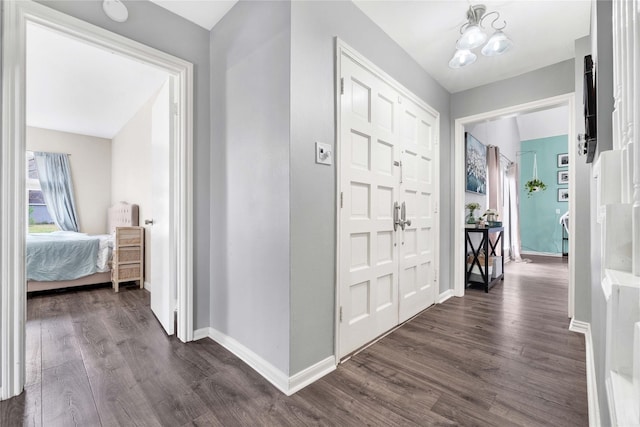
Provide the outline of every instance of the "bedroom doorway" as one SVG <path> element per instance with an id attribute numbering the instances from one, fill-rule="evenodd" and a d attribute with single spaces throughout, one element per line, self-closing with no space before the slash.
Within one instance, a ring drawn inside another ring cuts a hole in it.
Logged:
<path id="1" fill-rule="evenodd" d="M 454 198 L 454 255 L 453 259 L 454 273 L 454 296 L 463 297 L 465 293 L 465 245 L 464 228 L 466 211 L 465 206 L 465 127 L 479 122 L 493 120 L 503 117 L 511 117 L 515 115 L 566 106 L 568 107 L 568 147 L 569 164 L 575 164 L 577 153 L 576 145 L 570 141 L 575 141 L 575 95 L 571 93 L 528 103 L 461 118 L 455 120 L 454 131 L 454 169 L 455 173 L 454 184 L 455 193 Z M 573 317 L 574 309 L 575 266 L 572 257 L 569 257 L 568 317 Z M 569 185 L 569 211 L 574 210 L 575 202 L 575 187 Z M 569 168 L 569 182 L 575 182 L 575 168 Z M 569 233 L 569 247 L 573 249 L 575 236 Z M 569 229 L 573 228 L 574 217 L 570 215 Z"/>
<path id="2" fill-rule="evenodd" d="M 168 202 L 170 223 L 167 248 L 168 281 L 176 286 L 166 294 L 166 313 L 170 313 L 173 326 L 173 312 L 177 313 L 177 337 L 184 342 L 193 340 L 193 254 L 192 203 L 193 65 L 187 62 L 64 14 L 34 2 L 5 2 L 3 20 L 3 90 L 2 127 L 3 141 L 0 231 L 3 237 L 0 259 L 2 278 L 0 337 L 0 398 L 5 399 L 19 394 L 24 387 L 25 359 L 25 328 L 26 288 L 24 259 L 26 219 L 24 212 L 26 186 L 25 181 L 26 81 L 25 77 L 26 31 L 28 23 L 47 28 L 101 49 L 151 65 L 167 72 L 174 83 L 175 104 L 171 108 L 174 132 L 169 140 L 168 165 Z"/>

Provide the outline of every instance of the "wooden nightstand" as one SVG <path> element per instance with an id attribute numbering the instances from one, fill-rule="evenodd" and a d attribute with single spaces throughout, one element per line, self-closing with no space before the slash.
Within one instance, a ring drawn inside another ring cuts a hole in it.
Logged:
<path id="1" fill-rule="evenodd" d="M 111 275 L 113 285 L 115 292 L 119 292 L 119 286 L 120 282 L 138 281 L 140 288 L 143 288 L 144 282 L 144 227 L 117 227 L 115 235 Z"/>

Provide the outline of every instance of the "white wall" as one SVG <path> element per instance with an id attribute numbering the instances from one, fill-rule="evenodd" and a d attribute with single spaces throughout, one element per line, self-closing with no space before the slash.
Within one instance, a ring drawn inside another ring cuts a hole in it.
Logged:
<path id="1" fill-rule="evenodd" d="M 563 106 L 521 115 L 516 118 L 520 134 L 520 140 L 524 141 L 568 134 L 568 106 Z M 577 100 L 576 105 L 581 104 L 580 100 Z M 579 84 L 583 84 L 580 80 Z"/>
<path id="2" fill-rule="evenodd" d="M 111 189 L 111 204 L 122 201 L 139 205 L 139 224 L 145 228 L 145 284 L 150 285 L 151 230 L 144 226 L 144 219 L 153 219 L 151 189 L 152 178 L 151 169 L 151 146 L 152 106 L 157 97 L 156 92 L 116 135 L 112 140 Z"/>
<path id="3" fill-rule="evenodd" d="M 69 158 L 76 206 L 78 212 L 80 231 L 91 234 L 103 234 L 107 232 L 107 211 L 111 201 L 111 141 L 107 139 L 89 136 L 32 127 L 27 127 L 26 134 L 26 144 L 27 150 L 70 154 Z"/>

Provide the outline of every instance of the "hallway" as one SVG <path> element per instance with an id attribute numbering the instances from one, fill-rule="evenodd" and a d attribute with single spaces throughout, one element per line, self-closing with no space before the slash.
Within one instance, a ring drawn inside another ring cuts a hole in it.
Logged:
<path id="1" fill-rule="evenodd" d="M 27 388 L 21 396 L 0 403 L 0 426 L 131 425 L 225 425 L 471 425 L 541 425 L 588 426 L 584 341 L 583 335 L 568 331 L 567 304 L 567 263 L 560 258 L 535 258 L 532 264 L 508 264 L 505 280 L 485 294 L 482 290 L 468 289 L 465 298 L 453 298 L 429 309 L 387 337 L 339 366 L 337 370 L 291 397 L 284 396 L 248 366 L 208 338 L 186 345 L 165 336 L 149 308 L 149 293 L 129 286 L 116 295 L 109 287 L 33 296 L 28 299 L 27 348 Z"/>

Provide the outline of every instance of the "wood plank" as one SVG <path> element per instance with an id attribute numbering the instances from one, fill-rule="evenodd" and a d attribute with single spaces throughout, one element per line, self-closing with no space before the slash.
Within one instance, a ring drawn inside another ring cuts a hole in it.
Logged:
<path id="1" fill-rule="evenodd" d="M 86 372 L 82 360 L 73 360 L 68 362 L 43 370 L 42 395 L 42 419 L 49 425 L 58 425 L 62 426 L 75 425 L 82 425 L 91 426 L 101 424 Z"/>

